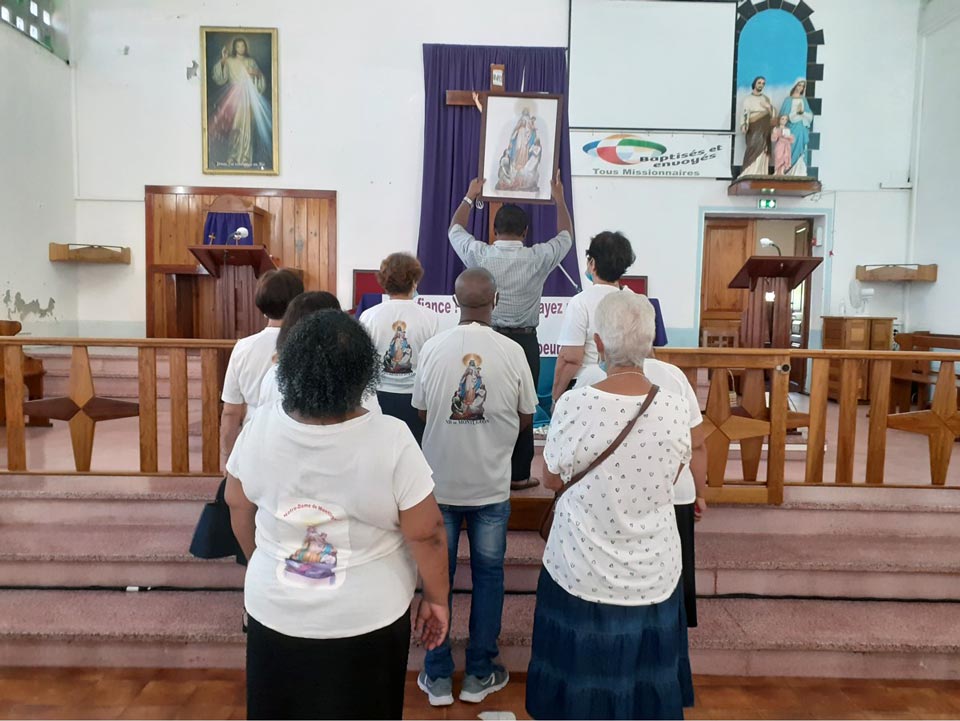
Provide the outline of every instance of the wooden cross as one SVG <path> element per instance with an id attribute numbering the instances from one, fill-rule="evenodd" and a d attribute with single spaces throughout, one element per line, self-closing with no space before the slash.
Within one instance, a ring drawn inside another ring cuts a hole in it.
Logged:
<path id="1" fill-rule="evenodd" d="M 481 98 L 485 97 L 490 94 L 501 94 L 505 92 L 505 65 L 499 64 L 491 64 L 489 90 L 485 91 L 459 90 L 446 90 L 446 106 L 476 106 L 478 110 L 482 111 Z M 495 216 L 502 204 L 490 201 L 489 205 L 488 228 L 488 243 L 492 244 L 494 240 L 493 224 Z M 482 167 L 479 171 L 482 175 Z"/>

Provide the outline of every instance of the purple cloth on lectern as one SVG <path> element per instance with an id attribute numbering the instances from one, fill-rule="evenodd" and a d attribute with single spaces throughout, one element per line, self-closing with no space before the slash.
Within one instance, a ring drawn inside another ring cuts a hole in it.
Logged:
<path id="1" fill-rule="evenodd" d="M 253 231 L 248 213 L 209 212 L 205 222 L 203 234 L 203 245 L 254 245 Z M 231 237 L 240 227 L 247 228 L 248 236 L 238 242 Z"/>
<path id="2" fill-rule="evenodd" d="M 446 106 L 446 90 L 489 89 L 491 64 L 505 64 L 506 92 L 544 92 L 564 95 L 560 134 L 560 169 L 567 205 L 572 215 L 571 172 L 567 102 L 566 47 L 526 47 L 423 44 L 425 102 L 424 157 L 420 225 L 417 255 L 425 272 L 419 287 L 423 294 L 452 293 L 454 282 L 464 266 L 448 243 L 447 230 L 454 212 L 461 202 L 471 180 L 478 175 L 481 115 L 474 106 Z M 528 237 L 535 243 L 547 241 L 557 234 L 556 209 L 552 204 L 521 205 L 529 217 Z M 572 296 L 576 291 L 558 268 L 547 277 L 542 293 L 547 296 Z M 477 239 L 487 241 L 489 208 L 474 210 L 467 228 Z M 579 278 L 578 257 L 574 247 L 561 263 L 571 277 Z"/>
<path id="3" fill-rule="evenodd" d="M 663 320 L 659 300 L 654 298 L 649 299 L 655 311 L 655 336 L 653 346 L 660 347 L 667 345 L 668 340 Z M 377 293 L 367 293 L 362 295 L 360 301 L 355 310 L 355 318 L 359 319 L 363 312 L 372 307 L 381 303 L 384 295 Z"/>
<path id="4" fill-rule="evenodd" d="M 653 345 L 656 347 L 666 346 L 668 342 L 659 301 L 654 298 L 648 298 L 655 311 L 655 335 Z"/>

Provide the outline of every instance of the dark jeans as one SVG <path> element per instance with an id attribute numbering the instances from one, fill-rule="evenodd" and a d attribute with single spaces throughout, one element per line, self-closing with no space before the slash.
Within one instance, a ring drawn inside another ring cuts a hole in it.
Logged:
<path id="1" fill-rule="evenodd" d="M 381 391 L 377 391 L 377 397 L 383 414 L 397 418 L 405 422 L 414 436 L 418 444 L 422 446 L 422 438 L 425 427 L 425 423 L 420 419 L 418 410 L 411 405 L 412 394 L 405 394 Z"/>
<path id="2" fill-rule="evenodd" d="M 411 628 L 410 613 L 406 612 L 389 626 L 359 636 L 327 639 L 311 639 L 287 636 L 266 627 L 250 616 L 248 623 L 247 652 L 247 718 L 252 719 L 402 719 L 404 692 Z"/>
<path id="3" fill-rule="evenodd" d="M 520 432 L 511 457 L 512 474 L 511 481 L 527 480 L 530 476 L 531 466 L 534 456 L 534 441 L 533 428 L 532 424 Z M 515 341 L 522 347 L 533 377 L 534 387 L 538 386 L 540 370 L 540 352 L 537 332 L 527 333 L 522 333 L 503 328 L 496 328 L 497 331 Z"/>
<path id="4" fill-rule="evenodd" d="M 510 501 L 482 506 L 458 506 L 440 505 L 447 533 L 449 572 L 452 588 L 457 564 L 457 552 L 462 524 L 465 519 L 470 550 L 470 561 L 473 588 L 469 624 L 469 640 L 466 652 L 466 673 L 482 678 L 488 677 L 494 670 L 494 660 L 499 654 L 497 642 L 500 633 L 504 594 L 504 562 L 508 521 L 510 514 Z M 455 669 L 448 637 L 441 646 L 426 653 L 425 672 L 432 679 L 451 677 Z"/>

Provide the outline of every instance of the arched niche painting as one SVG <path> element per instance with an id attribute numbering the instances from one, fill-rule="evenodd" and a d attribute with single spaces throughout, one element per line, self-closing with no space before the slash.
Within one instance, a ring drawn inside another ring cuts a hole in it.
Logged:
<path id="1" fill-rule="evenodd" d="M 796 177 L 815 177 L 816 169 L 811 168 L 811 152 L 819 138 L 813 136 L 814 111 L 811 101 L 812 89 L 809 73 L 814 66 L 818 74 L 822 72 L 822 66 L 811 64 L 811 55 L 815 60 L 816 46 L 822 42 L 822 33 L 811 34 L 813 29 L 808 16 L 802 20 L 793 12 L 783 9 L 767 9 L 751 14 L 738 32 L 736 86 L 734 164 L 740 168 L 739 177 L 774 175 Z"/>

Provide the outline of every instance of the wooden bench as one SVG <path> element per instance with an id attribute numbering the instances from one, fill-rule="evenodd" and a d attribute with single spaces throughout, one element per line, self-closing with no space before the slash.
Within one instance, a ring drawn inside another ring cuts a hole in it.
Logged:
<path id="1" fill-rule="evenodd" d="M 930 408 L 930 387 L 936 384 L 938 376 L 930 361 L 895 361 L 892 368 L 891 407 L 892 412 L 909 412 L 912 408 L 912 399 L 915 385 L 918 409 Z M 928 352 L 936 350 L 960 351 L 960 335 L 937 334 L 926 331 L 917 331 L 909 333 L 900 333 L 895 337 L 899 350 Z M 960 373 L 958 373 L 956 384 L 958 391 L 958 402 L 960 402 Z"/>
<path id="2" fill-rule="evenodd" d="M 27 389 L 28 400 L 34 400 L 43 398 L 43 378 L 45 374 L 42 360 L 23 355 L 23 366 L 24 384 Z M 4 372 L 4 364 L 0 353 L 0 426 L 5 425 L 6 421 L 6 405 L 3 401 L 5 389 Z M 22 325 L 19 321 L 0 320 L 0 336 L 15 336 L 21 331 Z M 47 418 L 30 417 L 27 425 L 46 427 L 52 425 Z"/>

